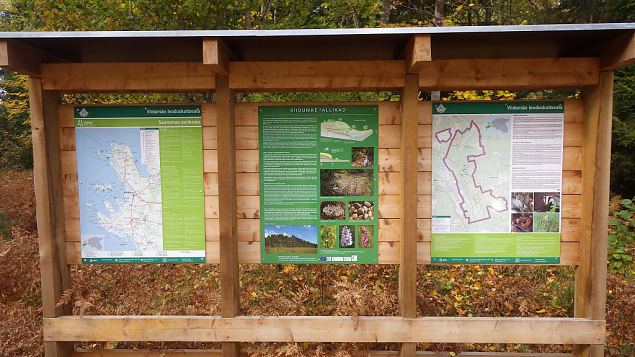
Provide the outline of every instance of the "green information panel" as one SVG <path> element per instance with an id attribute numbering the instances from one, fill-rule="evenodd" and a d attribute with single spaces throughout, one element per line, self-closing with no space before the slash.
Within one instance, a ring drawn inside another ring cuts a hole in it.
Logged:
<path id="1" fill-rule="evenodd" d="M 88 106 L 75 108 L 75 117 L 82 263 L 201 263 L 205 261 L 205 240 L 201 111 L 200 106 Z"/>
<path id="2" fill-rule="evenodd" d="M 560 263 L 560 213 L 563 148 L 563 102 L 468 102 L 437 102 L 433 104 L 432 135 L 432 243 L 431 254 L 433 263 Z"/>
<path id="3" fill-rule="evenodd" d="M 266 263 L 377 263 L 378 213 L 378 169 L 377 165 L 378 127 L 378 106 L 271 106 L 259 108 L 259 140 L 261 231 L 261 261 Z"/>

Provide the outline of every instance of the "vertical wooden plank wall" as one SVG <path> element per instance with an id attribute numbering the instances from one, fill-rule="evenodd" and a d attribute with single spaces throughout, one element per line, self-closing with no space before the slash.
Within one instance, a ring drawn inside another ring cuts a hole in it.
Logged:
<path id="1" fill-rule="evenodd" d="M 33 172 L 36 201 L 36 217 L 38 232 L 41 279 L 41 293 L 43 317 L 48 318 L 71 314 L 70 306 L 57 304 L 64 291 L 70 287 L 70 275 L 69 268 L 66 262 L 64 216 L 64 203 L 62 193 L 61 169 L 59 145 L 58 119 L 57 112 L 60 99 L 59 93 L 42 90 L 41 78 L 31 77 L 29 81 L 29 97 L 31 117 L 34 168 Z M 44 342 L 45 356 L 65 357 L 70 356 L 72 349 L 72 343 L 50 342 Z"/>
<path id="2" fill-rule="evenodd" d="M 216 76 L 217 137 L 218 153 L 218 190 L 219 214 L 220 252 L 221 295 L 221 317 L 236 317 L 240 311 L 238 245 L 236 209 L 237 205 L 236 186 L 236 166 L 234 106 L 234 93 L 229 87 L 229 76 Z M 238 357 L 240 353 L 240 343 L 222 343 L 222 357 Z"/>
<path id="3" fill-rule="evenodd" d="M 583 230 L 580 253 L 581 257 L 580 265 L 576 269 L 575 316 L 601 320 L 605 320 L 607 264 L 608 227 L 610 176 L 613 87 L 613 72 L 600 72 L 600 81 L 598 85 L 584 90 L 582 94 L 585 102 L 584 135 L 585 144 L 583 180 Z M 576 346 L 575 352 L 577 356 L 604 356 L 604 346 L 596 345 Z"/>

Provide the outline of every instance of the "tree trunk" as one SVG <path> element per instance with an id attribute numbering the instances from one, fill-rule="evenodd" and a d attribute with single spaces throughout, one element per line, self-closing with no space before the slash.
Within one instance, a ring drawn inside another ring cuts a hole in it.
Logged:
<path id="1" fill-rule="evenodd" d="M 383 0 L 382 3 L 382 12 L 383 10 L 382 18 L 381 20 L 383 24 L 385 24 L 389 23 L 390 17 L 390 4 L 391 0 Z"/>
<path id="2" fill-rule="evenodd" d="M 484 25 L 492 25 L 493 7 L 494 6 L 493 1 L 489 0 L 488 0 L 484 2 L 485 12 Z"/>
<path id="3" fill-rule="evenodd" d="M 444 12 L 444 1 L 442 0 L 436 0 L 435 2 L 434 17 L 433 22 L 435 26 L 439 27 L 443 26 Z"/>

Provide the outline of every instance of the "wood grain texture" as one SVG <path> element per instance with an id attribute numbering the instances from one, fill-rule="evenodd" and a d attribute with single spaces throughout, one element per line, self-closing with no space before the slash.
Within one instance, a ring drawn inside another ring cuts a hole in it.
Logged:
<path id="1" fill-rule="evenodd" d="M 41 71 L 40 68 L 40 62 L 47 57 L 51 56 L 35 48 L 20 42 L 12 40 L 2 40 L 0 43 L 0 66 L 22 74 L 39 75 Z"/>
<path id="2" fill-rule="evenodd" d="M 601 49 L 601 67 L 603 71 L 615 70 L 626 66 L 635 62 L 635 31 L 630 31 L 622 34 L 610 41 L 604 44 Z"/>
<path id="3" fill-rule="evenodd" d="M 383 90 L 400 88 L 403 84 L 405 69 L 404 61 L 396 61 L 316 61 L 276 62 L 231 62 L 229 66 L 230 70 L 230 88 L 237 90 L 278 91 L 307 90 Z"/>
<path id="4" fill-rule="evenodd" d="M 43 90 L 58 90 L 66 92 L 93 92 L 98 91 L 121 92 L 137 91 L 196 92 L 213 90 L 215 70 L 201 62 L 186 62 L 178 63 L 173 63 L 50 63 L 41 65 Z"/>
<path id="5" fill-rule="evenodd" d="M 202 60 L 204 64 L 211 67 L 216 73 L 223 74 L 227 74 L 229 69 L 229 62 L 231 55 L 229 50 L 221 39 L 215 38 L 204 38 L 202 42 Z"/>
<path id="6" fill-rule="evenodd" d="M 226 317 L 232 317 L 238 315 L 240 311 L 240 296 L 238 242 L 237 215 L 236 171 L 235 154 L 236 144 L 234 112 L 234 93 L 229 87 L 229 76 L 216 76 L 216 93 L 215 98 L 217 119 L 218 171 L 218 207 L 220 251 L 219 250 L 221 295 L 221 316 Z M 240 345 L 236 343 L 222 343 L 222 357 L 238 357 L 240 353 Z M 208 201 L 206 196 L 206 210 Z"/>
<path id="7" fill-rule="evenodd" d="M 564 318 L 471 317 L 421 317 L 417 318 L 350 316 L 262 316 L 226 318 L 215 316 L 70 316 L 44 319 L 44 341 L 165 341 L 278 342 L 371 342 L 375 343 L 402 342 L 474 343 L 524 343 L 573 344 L 579 343 L 600 344 L 604 342 L 605 321 L 586 319 Z"/>
<path id="8" fill-rule="evenodd" d="M 419 85 L 422 89 L 431 90 L 503 89 L 560 88 L 576 88 L 597 84 L 599 76 L 599 60 L 595 58 L 538 58 L 534 59 L 465 59 L 435 60 L 423 63 L 419 71 L 420 75 Z"/>
<path id="9" fill-rule="evenodd" d="M 406 48 L 405 59 L 406 57 L 406 71 L 409 73 L 415 73 L 419 71 L 424 62 L 428 62 L 432 60 L 431 41 L 431 37 L 428 35 L 413 35 L 410 40 Z"/>
<path id="10" fill-rule="evenodd" d="M 607 264 L 607 252 L 610 178 L 610 155 L 612 116 L 613 82 L 613 72 L 600 72 L 600 83 L 596 86 L 588 88 L 582 93 L 585 101 L 585 113 L 584 129 L 585 147 L 583 178 L 582 225 L 580 264 L 576 271 L 576 289 L 574 305 L 574 312 L 576 317 L 593 317 L 601 320 L 605 320 Z M 576 346 L 575 354 L 579 356 L 603 356 L 604 352 L 603 348 L 592 346 Z"/>
<path id="11" fill-rule="evenodd" d="M 418 136 L 418 121 L 417 117 L 418 98 L 419 92 L 417 75 L 407 74 L 401 96 L 401 116 L 402 120 L 400 128 L 401 179 L 398 185 L 401 189 L 400 194 L 402 203 L 400 213 L 402 237 L 400 247 L 399 286 L 399 292 L 400 312 L 402 317 L 409 318 L 416 318 L 416 267 L 417 247 L 416 243 L 417 237 L 417 208 L 418 178 L 417 174 Z M 402 352 L 402 356 L 411 355 L 414 349 L 406 347 Z M 404 354 L 405 349 L 409 351 Z"/>
<path id="12" fill-rule="evenodd" d="M 62 179 L 59 147 L 58 110 L 60 99 L 59 93 L 55 93 L 43 91 L 40 78 L 29 77 L 29 97 L 31 120 L 34 167 L 33 172 L 39 252 L 40 263 L 42 315 L 49 318 L 70 314 L 72 308 L 67 304 L 58 304 L 65 290 L 70 288 L 71 280 L 69 267 L 66 263 L 68 258 L 66 251 L 64 217 L 62 188 Z M 72 345 L 53 342 L 45 342 L 44 348 L 46 356 L 64 357 L 69 356 Z"/>

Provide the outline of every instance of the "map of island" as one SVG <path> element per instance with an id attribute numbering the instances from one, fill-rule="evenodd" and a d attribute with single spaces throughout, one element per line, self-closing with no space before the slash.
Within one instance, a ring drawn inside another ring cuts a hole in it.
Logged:
<path id="1" fill-rule="evenodd" d="M 123 183 L 125 190 L 123 198 L 114 212 L 107 214 L 97 211 L 97 218 L 100 225 L 107 231 L 121 237 L 129 237 L 134 243 L 137 250 L 161 250 L 163 245 L 162 236 L 162 211 L 160 165 L 158 142 L 158 131 L 154 130 L 157 144 L 148 149 L 149 145 L 145 145 L 146 149 L 145 154 L 146 161 L 147 175 L 143 176 L 138 168 L 130 147 L 124 144 L 112 143 L 110 153 L 102 155 L 110 164 L 115 171 L 119 179 Z"/>
<path id="2" fill-rule="evenodd" d="M 205 244 L 201 114 L 199 106 L 135 106 L 107 107 L 92 106 L 75 108 L 75 130 L 77 166 L 79 217 L 82 263 L 152 263 L 205 262 Z"/>

